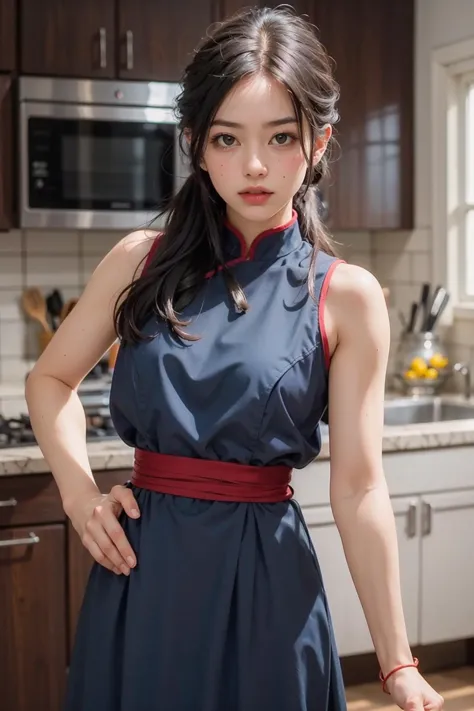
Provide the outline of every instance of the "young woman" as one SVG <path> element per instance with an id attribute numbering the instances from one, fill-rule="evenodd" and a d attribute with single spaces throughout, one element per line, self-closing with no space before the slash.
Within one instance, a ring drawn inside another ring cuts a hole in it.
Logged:
<path id="1" fill-rule="evenodd" d="M 133 232 L 117 244 L 98 266 L 79 302 L 36 365 L 27 382 L 27 398 L 35 434 L 58 484 L 66 513 L 95 561 L 79 622 L 65 705 L 69 711 L 339 711 L 346 707 L 343 683 L 321 576 L 305 523 L 289 486 L 291 469 L 307 465 L 320 451 L 319 422 L 330 399 L 331 502 L 350 568 L 367 618 L 387 690 L 406 711 L 439 710 L 443 701 L 418 672 L 408 645 L 401 602 L 395 526 L 382 468 L 381 447 L 385 371 L 389 344 L 387 312 L 381 288 L 369 272 L 338 260 L 318 218 L 315 188 L 325 171 L 338 95 L 328 59 L 311 26 L 287 9 L 246 11 L 215 28 L 186 69 L 177 108 L 191 160 L 191 174 L 170 205 L 165 233 Z M 119 436 L 136 451 L 132 481 L 100 495 L 87 460 L 84 413 L 77 394 L 78 384 L 117 337 L 122 340 L 111 391 L 111 411 Z"/>

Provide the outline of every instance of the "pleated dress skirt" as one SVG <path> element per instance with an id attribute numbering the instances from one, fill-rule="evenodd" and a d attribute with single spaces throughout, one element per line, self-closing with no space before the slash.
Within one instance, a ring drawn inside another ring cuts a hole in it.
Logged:
<path id="1" fill-rule="evenodd" d="M 169 467 L 169 461 L 185 460 L 145 452 L 130 484 L 142 513 L 138 520 L 122 515 L 120 521 L 138 559 L 130 576 L 118 576 L 97 564 L 93 565 L 80 616 L 69 674 L 65 711 L 342 711 L 346 708 L 343 681 L 328 606 L 317 558 L 298 504 L 280 483 L 273 492 L 256 482 L 253 470 L 269 468 L 225 464 L 227 479 L 212 483 L 220 463 L 212 462 L 200 490 L 195 488 L 196 473 L 187 477 L 187 467 Z M 236 466 L 247 478 L 236 491 L 231 480 Z M 156 476 L 156 470 L 166 471 L 166 476 Z"/>

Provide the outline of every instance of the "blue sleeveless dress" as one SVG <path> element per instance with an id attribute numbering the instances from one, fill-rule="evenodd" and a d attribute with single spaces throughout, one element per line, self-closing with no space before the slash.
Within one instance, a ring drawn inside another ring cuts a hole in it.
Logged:
<path id="1" fill-rule="evenodd" d="M 66 711 L 344 711 L 344 686 L 320 570 L 300 508 L 294 499 L 279 503 L 243 503 L 203 500 L 133 488 L 142 513 L 139 520 L 120 517 L 139 564 L 129 577 L 115 575 L 97 564 L 93 566 L 80 616 L 68 683 Z M 201 337 L 199 341 L 181 343 L 171 337 L 165 327 L 152 318 L 144 330 L 157 336 L 151 341 L 120 349 L 112 383 L 111 412 L 119 435 L 130 446 L 163 454 L 264 466 L 282 464 L 301 469 L 317 456 L 320 448 L 319 421 L 327 406 L 328 378 L 328 350 L 321 310 L 331 273 L 338 260 L 320 251 L 317 257 L 316 304 L 309 295 L 306 281 L 312 247 L 302 239 L 295 212 L 291 223 L 259 235 L 246 258 L 242 236 L 228 225 L 223 229 L 224 252 L 251 306 L 247 313 L 236 312 L 220 272 L 208 276 L 199 294 L 182 314 L 193 319 L 187 331 Z"/>

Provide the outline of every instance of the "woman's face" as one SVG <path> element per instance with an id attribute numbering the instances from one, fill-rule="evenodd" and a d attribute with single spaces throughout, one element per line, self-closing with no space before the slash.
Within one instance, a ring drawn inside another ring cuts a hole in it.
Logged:
<path id="1" fill-rule="evenodd" d="M 227 215 L 231 222 L 245 233 L 258 232 L 274 225 L 276 220 L 283 222 L 291 218 L 293 197 L 301 186 L 305 176 L 307 165 L 299 135 L 296 115 L 291 98 L 285 87 L 276 80 L 264 74 L 259 74 L 239 82 L 223 101 L 211 126 L 201 165 L 207 171 L 216 190 L 227 205 Z M 320 160 L 331 134 L 329 126 L 324 135 L 317 139 L 316 144 L 310 152 L 315 164 Z M 309 150 L 309 130 L 305 126 L 305 141 Z"/>

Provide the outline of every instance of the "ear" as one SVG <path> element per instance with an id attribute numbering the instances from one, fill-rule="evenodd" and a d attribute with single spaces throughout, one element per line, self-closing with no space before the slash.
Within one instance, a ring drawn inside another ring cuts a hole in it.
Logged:
<path id="1" fill-rule="evenodd" d="M 313 152 L 313 166 L 317 165 L 320 161 L 326 151 L 327 145 L 332 135 L 332 126 L 328 124 L 324 128 L 323 133 L 316 139 Z"/>

